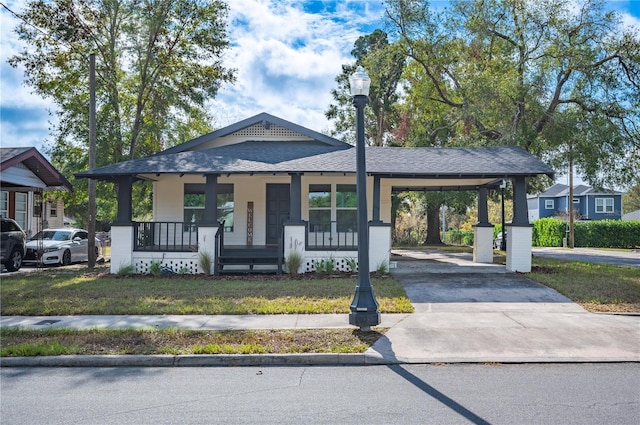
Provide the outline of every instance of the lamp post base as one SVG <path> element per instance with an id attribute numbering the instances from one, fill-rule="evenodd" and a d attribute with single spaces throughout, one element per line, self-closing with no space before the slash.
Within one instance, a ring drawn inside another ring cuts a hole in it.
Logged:
<path id="1" fill-rule="evenodd" d="M 362 332 L 369 332 L 372 326 L 376 326 L 380 324 L 381 320 L 380 313 L 376 311 L 369 312 L 367 311 L 361 311 L 357 312 L 351 312 L 349 315 L 349 324 L 355 326 L 360 327 Z"/>

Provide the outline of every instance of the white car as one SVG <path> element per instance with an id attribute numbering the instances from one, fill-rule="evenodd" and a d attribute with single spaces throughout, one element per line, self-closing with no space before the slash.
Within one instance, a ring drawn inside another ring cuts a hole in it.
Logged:
<path id="1" fill-rule="evenodd" d="M 88 231 L 74 228 L 60 228 L 58 229 L 46 229 L 35 234 L 26 245 L 26 254 L 24 258 L 24 263 L 29 264 L 37 264 L 40 260 L 43 265 L 50 265 L 54 264 L 67 265 L 75 262 L 88 261 Z M 96 239 L 95 252 L 95 257 L 98 258 L 99 248 L 99 241 Z"/>

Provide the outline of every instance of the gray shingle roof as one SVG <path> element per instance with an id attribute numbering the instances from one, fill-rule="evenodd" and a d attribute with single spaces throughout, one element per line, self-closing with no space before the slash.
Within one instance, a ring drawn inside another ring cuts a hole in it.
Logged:
<path id="1" fill-rule="evenodd" d="M 190 174 L 219 173 L 226 174 L 311 172 L 338 173 L 356 173 L 356 149 L 347 145 L 333 146 L 318 142 L 292 141 L 248 141 L 241 143 L 203 150 L 161 154 L 141 159 L 124 162 L 77 174 L 78 177 L 89 177 L 107 180 L 116 175 L 173 173 Z M 367 173 L 393 177 L 485 177 L 532 176 L 542 174 L 553 175 L 554 171 L 540 160 L 518 147 L 428 148 L 371 147 L 366 149 Z"/>
<path id="2" fill-rule="evenodd" d="M 613 190 L 609 190 L 605 189 L 599 190 L 586 185 L 578 185 L 573 187 L 573 196 L 600 195 L 620 195 L 624 193 Z M 541 197 L 562 197 L 569 196 L 569 186 L 562 184 L 555 184 L 548 189 L 544 192 L 537 196 Z"/>
<path id="3" fill-rule="evenodd" d="M 31 171 L 46 185 L 49 190 L 63 190 L 68 191 L 72 190 L 72 184 L 61 174 L 57 170 L 35 147 L 4 147 L 0 149 L 0 171 L 6 170 L 16 165 L 21 163 Z"/>

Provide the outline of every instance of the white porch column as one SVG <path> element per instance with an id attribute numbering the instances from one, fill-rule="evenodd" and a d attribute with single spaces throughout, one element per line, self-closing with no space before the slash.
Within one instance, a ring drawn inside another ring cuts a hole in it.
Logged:
<path id="1" fill-rule="evenodd" d="M 493 248 L 492 244 L 493 232 L 493 226 L 488 219 L 488 207 L 487 203 L 488 195 L 486 186 L 478 189 L 478 221 L 474 226 L 474 238 L 473 261 L 480 263 L 493 263 Z"/>
<path id="2" fill-rule="evenodd" d="M 531 271 L 531 262 L 532 226 L 521 226 L 507 225 L 508 233 L 507 242 L 506 269 L 509 271 L 527 273 Z"/>
<path id="3" fill-rule="evenodd" d="M 473 261 L 479 263 L 493 263 L 493 226 L 484 226 L 476 225 L 474 228 L 474 238 L 473 257 Z"/>
<path id="4" fill-rule="evenodd" d="M 369 271 L 373 272 L 377 270 L 379 266 L 384 265 L 387 271 L 389 270 L 389 266 L 391 245 L 391 224 L 381 222 L 377 223 L 369 222 Z"/>
<path id="5" fill-rule="evenodd" d="M 210 255 L 213 261 L 215 262 L 214 254 L 215 252 L 215 235 L 219 227 L 210 227 L 198 226 L 198 254 L 202 253 L 206 253 Z M 198 269 L 200 272 L 204 272 L 204 270 L 200 270 L 200 264 L 198 264 Z M 212 274 L 214 270 L 209 270 L 209 273 Z"/>
<path id="6" fill-rule="evenodd" d="M 514 195 L 514 213 L 512 223 L 506 226 L 508 230 L 507 237 L 507 259 L 506 269 L 510 271 L 527 273 L 531 271 L 532 241 L 532 226 L 528 221 L 528 214 L 526 194 L 526 177 L 517 177 L 513 179 Z"/>
<path id="7" fill-rule="evenodd" d="M 112 225 L 111 230 L 111 255 L 110 272 L 115 275 L 121 268 L 132 264 L 133 248 L 133 226 L 129 225 Z"/>
<path id="8" fill-rule="evenodd" d="M 284 259 L 286 260 L 291 252 L 296 251 L 300 254 L 303 260 L 297 273 L 305 273 L 305 266 L 304 268 L 306 254 L 305 250 L 306 244 L 306 226 L 304 222 L 297 222 L 295 223 L 285 223 L 284 228 Z"/>

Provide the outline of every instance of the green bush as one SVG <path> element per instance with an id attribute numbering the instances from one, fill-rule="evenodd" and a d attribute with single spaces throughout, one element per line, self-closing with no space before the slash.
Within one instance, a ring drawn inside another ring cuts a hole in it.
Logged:
<path id="1" fill-rule="evenodd" d="M 453 245 L 463 245 L 472 246 L 474 241 L 474 230 L 467 230 L 451 229 L 446 232 L 442 242 Z"/>
<path id="2" fill-rule="evenodd" d="M 624 248 L 628 249 L 640 247 L 640 221 L 601 220 L 576 223 L 574 235 L 575 239 L 575 246 L 586 247 L 619 248 Z"/>
<path id="3" fill-rule="evenodd" d="M 562 219 L 549 217 L 533 221 L 532 240 L 532 245 L 535 246 L 558 247 L 563 246 L 563 238 L 565 237 L 566 229 L 566 221 Z"/>
<path id="4" fill-rule="evenodd" d="M 574 222 L 574 241 L 576 247 L 620 248 L 625 249 L 640 247 L 640 221 L 601 220 Z M 556 218 L 542 218 L 533 222 L 532 245 L 537 246 L 559 247 L 563 245 L 563 238 L 567 236 L 567 223 L 564 219 Z"/>

